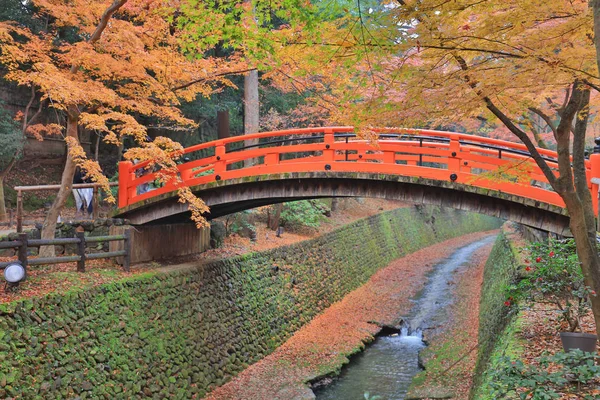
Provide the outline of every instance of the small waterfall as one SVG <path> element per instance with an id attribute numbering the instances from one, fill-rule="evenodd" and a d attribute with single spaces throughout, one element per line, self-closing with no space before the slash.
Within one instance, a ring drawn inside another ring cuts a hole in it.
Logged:
<path id="1" fill-rule="evenodd" d="M 423 339 L 423 330 L 430 329 L 443 325 L 447 318 L 445 310 L 452 300 L 449 280 L 453 272 L 470 259 L 475 251 L 494 240 L 494 237 L 489 237 L 459 249 L 450 257 L 438 265 L 430 276 L 426 286 L 414 300 L 413 310 L 403 323 L 399 331 L 383 332 L 386 336 L 380 336 L 363 352 L 353 357 L 349 365 L 343 369 L 339 379 L 330 384 L 315 391 L 316 399 L 321 400 L 364 400 L 364 392 L 382 396 L 385 400 L 400 400 L 404 399 L 414 376 L 421 370 L 419 363 L 419 353 L 425 346 Z"/>
<path id="2" fill-rule="evenodd" d="M 408 326 L 406 326 L 401 328 L 401 331 L 399 336 L 402 338 L 411 338 L 417 339 L 422 341 L 423 337 L 423 333 L 421 329 L 420 328 L 412 329 Z"/>

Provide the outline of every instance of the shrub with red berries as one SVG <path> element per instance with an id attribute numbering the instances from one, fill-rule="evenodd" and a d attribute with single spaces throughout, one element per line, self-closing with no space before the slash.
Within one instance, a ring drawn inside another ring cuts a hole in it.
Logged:
<path id="1" fill-rule="evenodd" d="M 535 243 L 528 248 L 531 259 L 536 261 L 532 266 L 528 265 L 524 268 L 525 272 L 519 277 L 518 281 L 511 284 L 507 290 L 507 298 L 512 299 L 505 302 L 505 306 L 514 306 L 518 304 L 525 306 L 534 303 L 542 303 L 546 305 L 553 305 L 563 320 L 568 323 L 571 331 L 579 329 L 579 319 L 590 310 L 589 296 L 596 296 L 595 292 L 585 285 L 573 240 L 560 241 L 551 239 L 548 243 Z"/>

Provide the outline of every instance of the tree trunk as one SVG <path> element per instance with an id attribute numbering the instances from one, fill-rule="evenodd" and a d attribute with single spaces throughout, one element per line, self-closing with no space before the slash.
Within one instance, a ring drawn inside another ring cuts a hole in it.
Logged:
<path id="1" fill-rule="evenodd" d="M 3 185 L 5 179 L 16 164 L 18 153 L 13 157 L 4 170 L 0 172 L 0 222 L 5 222 L 7 219 L 5 201 L 4 189 Z"/>
<path id="2" fill-rule="evenodd" d="M 76 166 L 70 154 L 67 154 L 65 165 L 62 175 L 61 182 L 61 186 L 54 202 L 49 210 L 42 227 L 41 239 L 53 239 L 55 236 L 55 231 L 58 218 L 65 204 L 67 199 L 71 193 L 73 178 Z M 70 109 L 68 114 L 67 125 L 67 136 L 74 138 L 78 140 L 78 119 L 79 115 L 77 111 Z M 40 248 L 39 257 L 55 257 L 55 251 L 54 246 L 45 246 Z"/>
<path id="3" fill-rule="evenodd" d="M 272 207 L 274 207 L 275 211 L 272 217 L 270 215 L 269 222 L 269 228 L 274 231 L 278 229 L 280 224 L 280 218 L 283 207 L 283 203 L 278 203 L 280 204 L 276 204 Z"/>
<path id="4" fill-rule="evenodd" d="M 594 43 L 596 51 L 596 56 L 598 68 L 600 72 L 600 0 L 592 0 L 591 5 L 593 9 L 593 14 L 594 36 Z"/>
<path id="5" fill-rule="evenodd" d="M 570 228 L 575 241 L 578 257 L 581 264 L 581 268 L 587 285 L 599 295 L 591 296 L 592 309 L 595 321 L 596 329 L 596 333 L 600 339 L 600 258 L 598 254 L 596 242 L 596 230 L 593 223 L 591 227 L 586 221 L 586 212 L 585 207 L 579 200 L 575 193 L 562 196 L 566 203 L 570 218 Z"/>
<path id="6" fill-rule="evenodd" d="M 5 204 L 4 183 L 4 176 L 0 174 L 0 222 L 4 222 L 8 220 L 7 215 Z"/>
<path id="7" fill-rule="evenodd" d="M 258 80 L 258 70 L 252 70 L 245 76 L 244 83 L 244 134 L 249 134 L 259 132 L 259 103 Z M 253 145 L 257 143 L 257 140 L 245 140 L 245 146 Z M 247 167 L 252 165 L 252 159 L 248 159 L 244 161 L 244 165 Z"/>
<path id="8" fill-rule="evenodd" d="M 338 203 L 339 199 L 340 198 L 334 197 L 331 202 L 331 212 L 333 212 L 337 211 L 338 207 Z"/>
<path id="9" fill-rule="evenodd" d="M 101 137 L 100 139 L 100 134 L 96 133 L 96 141 L 94 155 L 94 160 L 98 162 L 99 160 L 99 148 Z"/>

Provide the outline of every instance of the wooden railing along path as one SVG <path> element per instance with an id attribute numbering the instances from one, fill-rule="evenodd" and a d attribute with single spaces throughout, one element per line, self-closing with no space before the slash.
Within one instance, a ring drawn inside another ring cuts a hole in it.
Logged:
<path id="1" fill-rule="evenodd" d="M 77 271 L 81 272 L 85 272 L 85 262 L 87 260 L 123 257 L 123 268 L 126 272 L 130 272 L 131 248 L 131 228 L 125 230 L 123 235 L 101 236 L 96 236 L 86 237 L 84 232 L 76 232 L 76 236 L 72 238 L 38 239 L 29 239 L 27 233 L 20 233 L 18 239 L 19 240 L 0 242 L 0 249 L 17 249 L 17 255 L 19 263 L 26 269 L 29 266 L 77 262 Z M 77 245 L 77 251 L 75 255 L 69 256 L 29 258 L 27 248 L 55 245 L 68 245 L 73 244 Z M 111 241 L 124 241 L 124 250 L 109 252 L 86 253 L 86 244 L 93 243 L 109 242 Z M 8 262 L 0 262 L 0 269 L 3 269 L 15 261 Z"/>

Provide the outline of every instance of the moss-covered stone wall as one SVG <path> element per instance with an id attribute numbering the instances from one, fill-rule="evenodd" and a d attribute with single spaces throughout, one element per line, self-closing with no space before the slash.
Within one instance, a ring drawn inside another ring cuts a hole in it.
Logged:
<path id="1" fill-rule="evenodd" d="M 492 399 L 487 396 L 487 386 L 485 371 L 490 367 L 495 349 L 502 339 L 503 333 L 510 322 L 509 308 L 505 304 L 506 299 L 505 288 L 516 278 L 520 264 L 518 251 L 515 245 L 513 235 L 504 228 L 502 233 L 498 236 L 484 268 L 484 281 L 482 289 L 479 316 L 478 353 L 475 382 L 470 397 L 477 400 Z"/>
<path id="2" fill-rule="evenodd" d="M 169 272 L 153 272 L 82 291 L 56 294 L 0 306 L 0 397 L 53 399 L 72 398 L 166 398 L 185 399 L 203 395 L 271 352 L 295 331 L 327 307 L 367 281 L 371 275 L 394 259 L 428 245 L 467 233 L 498 228 L 499 220 L 485 216 L 430 207 L 397 209 L 358 221 L 318 238 L 276 249 Z"/>

